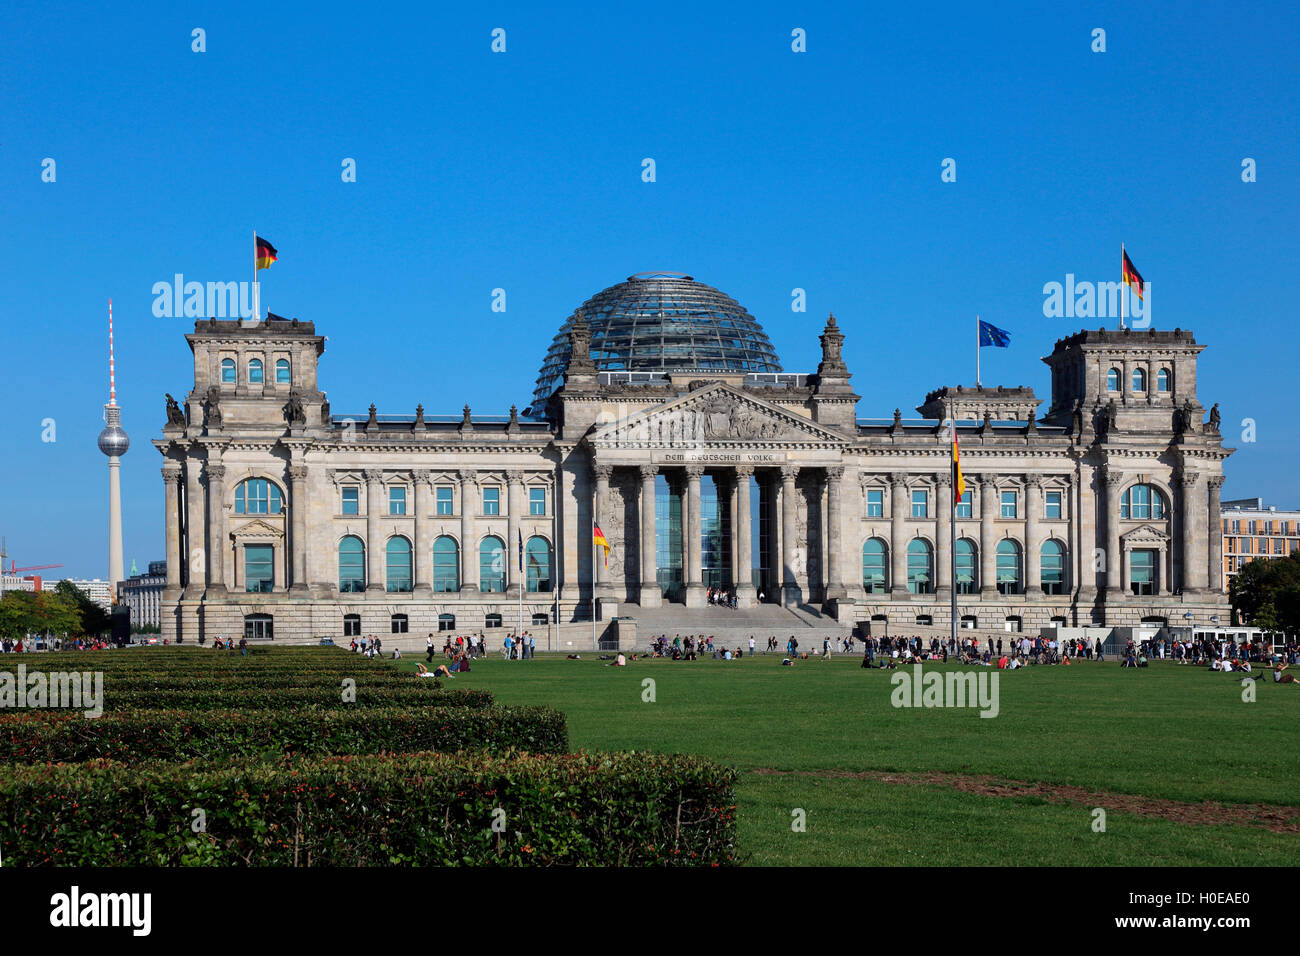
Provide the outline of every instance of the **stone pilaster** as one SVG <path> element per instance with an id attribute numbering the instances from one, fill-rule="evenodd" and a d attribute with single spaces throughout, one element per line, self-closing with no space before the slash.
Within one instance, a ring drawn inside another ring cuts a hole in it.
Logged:
<path id="1" fill-rule="evenodd" d="M 685 602 L 688 607 L 706 607 L 706 595 L 702 577 L 702 538 L 701 481 L 704 471 L 703 465 L 689 465 L 685 468 L 687 497 L 689 511 L 684 525 L 685 547 Z"/>
<path id="2" fill-rule="evenodd" d="M 165 542 L 166 550 L 165 559 L 167 563 L 164 601 L 176 601 L 181 592 L 181 572 L 185 557 L 182 550 L 180 533 L 181 523 L 180 500 L 179 490 L 182 477 L 182 471 L 178 463 L 169 460 L 162 469 L 162 475 L 165 487 Z M 175 635 L 169 635 L 174 639 Z"/>
<path id="3" fill-rule="evenodd" d="M 463 470 L 459 473 L 460 513 L 461 582 L 460 595 L 476 596 L 479 590 L 478 546 L 473 519 L 478 507 L 477 494 L 477 472 L 473 470 Z"/>
<path id="4" fill-rule="evenodd" d="M 607 511 L 610 506 L 610 481 L 613 469 L 609 464 L 598 462 L 593 465 L 593 474 L 595 481 L 595 490 L 593 504 L 594 522 L 605 532 L 605 525 L 609 524 Z M 608 579 L 608 570 L 603 554 L 596 554 L 596 586 L 598 594 L 603 597 L 613 592 Z"/>
<path id="5" fill-rule="evenodd" d="M 506 573 L 508 584 L 506 593 L 512 597 L 517 597 L 521 589 L 525 587 L 520 570 L 521 564 L 520 546 L 521 520 L 524 509 L 524 490 L 522 473 L 511 471 L 506 474 L 507 490 L 507 538 L 506 549 L 508 557 L 508 567 Z"/>
<path id="6" fill-rule="evenodd" d="M 951 575 L 953 544 L 951 515 L 953 506 L 952 497 L 953 493 L 951 473 L 946 471 L 935 474 L 936 490 L 936 500 L 934 504 L 934 513 L 936 524 L 936 544 L 935 563 L 932 571 L 935 586 L 933 590 L 938 602 L 950 601 L 952 589 Z"/>
<path id="7" fill-rule="evenodd" d="M 1040 519 L 1040 513 L 1043 507 L 1042 480 L 1039 475 L 1026 475 L 1024 484 L 1025 530 L 1025 582 L 1024 593 L 1031 598 L 1042 597 L 1041 576 L 1041 549 L 1042 545 Z"/>
<path id="8" fill-rule="evenodd" d="M 1120 545 L 1119 523 L 1120 519 L 1120 498 L 1125 477 L 1123 473 L 1110 466 L 1106 466 L 1102 476 L 1105 491 L 1103 506 L 1106 512 L 1107 545 L 1106 550 L 1105 593 L 1108 600 L 1117 601 L 1122 598 L 1124 577 L 1123 572 L 1123 558 Z"/>
<path id="9" fill-rule="evenodd" d="M 186 505 L 185 565 L 187 582 L 182 599 L 188 601 L 196 601 L 201 598 L 207 583 L 208 548 L 207 537 L 208 522 L 206 517 L 205 492 L 202 477 L 202 458 L 188 457 L 185 463 Z"/>
<path id="10" fill-rule="evenodd" d="M 826 601 L 847 599 L 847 593 L 843 580 L 842 504 L 844 468 L 840 466 L 826 468 L 827 496 L 827 526 L 824 530 L 826 559 Z"/>
<path id="11" fill-rule="evenodd" d="M 308 469 L 304 464 L 291 464 L 288 470 L 290 482 L 290 500 L 289 504 L 292 532 L 290 538 L 292 578 L 290 593 L 298 597 L 309 596 L 307 563 L 310 547 L 307 531 L 308 511 L 308 500 L 307 489 Z"/>
<path id="12" fill-rule="evenodd" d="M 1207 588 L 1206 573 L 1208 517 L 1207 501 L 1200 489 L 1200 473 L 1195 471 L 1183 471 L 1180 476 L 1181 502 L 1179 527 L 1181 538 L 1180 558 L 1182 567 L 1181 584 L 1184 594 L 1199 595 Z"/>
<path id="13" fill-rule="evenodd" d="M 1224 591 L 1223 537 L 1221 510 L 1221 489 L 1224 482 L 1223 476 L 1217 475 L 1207 478 L 1208 502 L 1207 516 L 1208 520 L 1208 557 L 1209 561 L 1207 589 L 1215 595 L 1221 595 Z"/>
<path id="14" fill-rule="evenodd" d="M 225 468 L 218 457 L 215 461 L 210 459 L 205 469 L 209 523 L 209 544 L 208 553 L 209 562 L 208 580 L 204 598 L 217 598 L 225 596 L 228 592 L 224 580 L 224 568 L 227 545 L 225 539 Z"/>
<path id="15" fill-rule="evenodd" d="M 382 509 L 383 471 L 378 469 L 369 469 L 364 472 L 367 492 L 366 523 L 366 574 L 367 580 L 366 597 L 372 599 L 382 598 L 386 591 L 384 572 L 385 543 L 383 539 L 381 520 Z"/>
<path id="16" fill-rule="evenodd" d="M 906 564 L 906 553 L 907 543 L 904 522 L 908 515 L 906 475 L 900 473 L 890 474 L 890 594 L 895 599 L 905 599 L 908 595 Z"/>
<path id="17" fill-rule="evenodd" d="M 431 522 L 433 508 L 431 494 L 431 473 L 427 470 L 414 470 L 413 474 L 414 488 L 413 554 L 414 568 L 413 597 L 428 599 L 432 598 L 432 553 L 433 537 Z"/>
<path id="18" fill-rule="evenodd" d="M 996 574 L 996 555 L 995 520 L 1000 506 L 996 482 L 992 475 L 982 475 L 978 477 L 979 487 L 980 529 L 980 594 L 982 600 L 995 600 L 998 596 Z"/>
<path id="19" fill-rule="evenodd" d="M 753 584 L 753 547 L 751 527 L 751 479 L 755 471 L 751 465 L 740 465 L 735 468 L 736 510 L 736 524 L 734 531 L 736 537 L 738 561 L 735 572 L 737 605 L 740 609 L 754 606 L 756 599 L 756 590 Z"/>

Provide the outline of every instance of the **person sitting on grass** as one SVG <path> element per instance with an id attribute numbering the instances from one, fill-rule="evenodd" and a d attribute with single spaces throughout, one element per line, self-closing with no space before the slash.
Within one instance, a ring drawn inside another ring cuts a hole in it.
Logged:
<path id="1" fill-rule="evenodd" d="M 1294 675 L 1285 673 L 1290 667 L 1289 663 L 1280 662 L 1273 667 L 1273 681 L 1276 683 L 1288 683 L 1293 684 L 1300 683 Z"/>

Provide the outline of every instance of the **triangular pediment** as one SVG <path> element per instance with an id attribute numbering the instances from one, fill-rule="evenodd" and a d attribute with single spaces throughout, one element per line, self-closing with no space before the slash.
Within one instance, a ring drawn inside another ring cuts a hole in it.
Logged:
<path id="1" fill-rule="evenodd" d="M 236 540 L 278 540 L 284 537 L 283 529 L 269 523 L 262 519 L 254 519 L 232 530 L 231 537 Z"/>
<path id="2" fill-rule="evenodd" d="M 591 445 L 599 447 L 691 447 L 706 443 L 711 446 L 744 445 L 843 445 L 846 440 L 843 436 L 779 407 L 719 383 L 714 383 L 668 403 L 642 411 L 599 428 L 590 438 Z"/>
<path id="3" fill-rule="evenodd" d="M 1130 546 L 1147 545 L 1166 545 L 1170 539 L 1169 535 L 1161 530 L 1151 525 L 1143 525 L 1127 532 L 1120 536 L 1123 543 Z"/>

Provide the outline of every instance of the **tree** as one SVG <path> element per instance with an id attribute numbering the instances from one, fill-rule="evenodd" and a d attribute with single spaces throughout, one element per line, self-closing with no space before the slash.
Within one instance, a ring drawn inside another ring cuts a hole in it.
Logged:
<path id="1" fill-rule="evenodd" d="M 111 629 L 111 620 L 108 612 L 92 600 L 86 592 L 68 580 L 61 580 L 56 586 L 56 593 L 75 609 L 78 616 L 78 623 L 74 624 L 70 630 L 89 635 L 99 635 Z"/>
<path id="2" fill-rule="evenodd" d="M 1300 631 L 1300 552 L 1293 552 L 1290 556 L 1268 559 L 1258 558 L 1244 565 L 1230 583 L 1230 599 L 1235 614 L 1248 625 L 1270 630 L 1280 630 L 1292 633 Z"/>

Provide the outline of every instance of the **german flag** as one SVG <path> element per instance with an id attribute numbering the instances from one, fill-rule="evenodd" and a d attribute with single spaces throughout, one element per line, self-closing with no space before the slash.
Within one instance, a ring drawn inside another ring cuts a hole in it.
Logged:
<path id="1" fill-rule="evenodd" d="M 603 548 L 604 554 L 605 566 L 608 567 L 608 556 L 610 549 L 610 544 L 600 528 L 598 524 L 594 524 L 593 541 L 593 545 Z"/>
<path id="2" fill-rule="evenodd" d="M 1140 300 L 1143 299 L 1144 283 L 1142 277 L 1133 265 L 1125 250 L 1122 254 L 1122 277 L 1123 283 L 1128 284 L 1135 290 Z"/>
<path id="3" fill-rule="evenodd" d="M 261 269 L 269 268 L 271 264 L 277 261 L 277 250 L 266 240 L 260 237 L 255 236 L 255 271 Z"/>
<path id="4" fill-rule="evenodd" d="M 966 491 L 964 476 L 961 469 L 959 457 L 959 448 L 955 418 L 953 424 L 952 457 L 954 504 L 960 503 Z"/>

